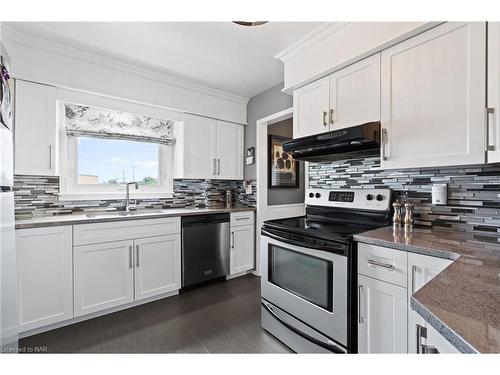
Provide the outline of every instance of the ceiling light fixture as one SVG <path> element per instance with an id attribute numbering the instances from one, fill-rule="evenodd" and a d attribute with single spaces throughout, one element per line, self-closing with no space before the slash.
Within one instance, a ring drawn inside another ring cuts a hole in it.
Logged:
<path id="1" fill-rule="evenodd" d="M 270 21 L 231 21 L 234 23 L 243 26 L 259 26 L 267 23 Z"/>

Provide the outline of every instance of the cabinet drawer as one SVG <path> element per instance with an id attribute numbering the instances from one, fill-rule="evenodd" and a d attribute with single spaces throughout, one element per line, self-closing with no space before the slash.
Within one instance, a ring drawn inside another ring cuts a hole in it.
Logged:
<path id="1" fill-rule="evenodd" d="M 235 212 L 230 214 L 230 223 L 231 227 L 235 226 L 248 225 L 253 225 L 254 223 L 254 211 L 245 211 L 241 212 Z"/>
<path id="2" fill-rule="evenodd" d="M 407 252 L 363 243 L 358 243 L 358 273 L 384 281 L 392 283 L 403 287 L 407 287 Z"/>
<path id="3" fill-rule="evenodd" d="M 175 217 L 171 218 L 150 219 L 140 220 L 130 220 L 126 221 L 83 224 L 74 226 L 74 246 L 123 240 L 180 233 L 180 217 Z"/>

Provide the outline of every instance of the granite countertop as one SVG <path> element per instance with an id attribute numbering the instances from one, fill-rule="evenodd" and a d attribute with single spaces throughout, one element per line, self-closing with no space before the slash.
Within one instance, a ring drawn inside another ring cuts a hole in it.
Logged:
<path id="1" fill-rule="evenodd" d="M 468 234 L 427 228 L 414 228 L 410 234 L 405 235 L 404 230 L 385 227 L 354 236 L 356 241 L 432 256 L 455 260 L 450 265 L 411 297 L 411 307 L 418 313 L 462 353 L 500 353 L 500 243 L 492 243 L 479 240 Z"/>
<path id="2" fill-rule="evenodd" d="M 146 219 L 169 217 L 207 214 L 226 213 L 246 211 L 255 211 L 255 207 L 245 206 L 238 206 L 229 208 L 177 208 L 155 209 L 141 209 L 128 214 L 124 211 L 88 211 L 84 213 L 72 214 L 65 214 L 50 216 L 35 217 L 27 219 L 17 219 L 15 223 L 15 229 L 21 229 L 56 226 L 105 222 L 129 220 Z"/>

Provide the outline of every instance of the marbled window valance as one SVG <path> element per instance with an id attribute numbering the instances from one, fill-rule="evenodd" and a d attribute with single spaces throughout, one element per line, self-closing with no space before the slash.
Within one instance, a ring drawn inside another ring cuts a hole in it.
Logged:
<path id="1" fill-rule="evenodd" d="M 175 144 L 175 138 L 173 134 L 173 121 L 158 119 L 143 115 L 108 110 L 75 104 L 65 103 L 65 122 L 66 132 L 68 136 L 85 136 L 90 137 L 123 139 L 130 140 L 171 145 Z"/>

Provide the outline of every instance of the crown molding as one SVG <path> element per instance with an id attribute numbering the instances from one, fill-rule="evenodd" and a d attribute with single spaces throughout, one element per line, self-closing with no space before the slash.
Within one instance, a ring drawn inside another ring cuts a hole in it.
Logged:
<path id="1" fill-rule="evenodd" d="M 275 58 L 285 62 L 292 57 L 304 51 L 328 37 L 332 34 L 336 32 L 350 24 L 352 22 L 329 22 L 323 24 L 306 35 L 293 44 L 288 47 L 284 50 L 275 55 Z"/>
<path id="2" fill-rule="evenodd" d="M 114 58 L 92 52 L 79 48 L 74 47 L 47 39 L 31 35 L 17 30 L 4 23 L 2 25 L 2 37 L 10 42 L 68 58 L 110 69 L 179 88 L 192 91 L 245 105 L 248 103 L 248 98 L 178 78 L 172 75 L 145 68 L 141 66 L 123 61 L 118 61 Z"/>

